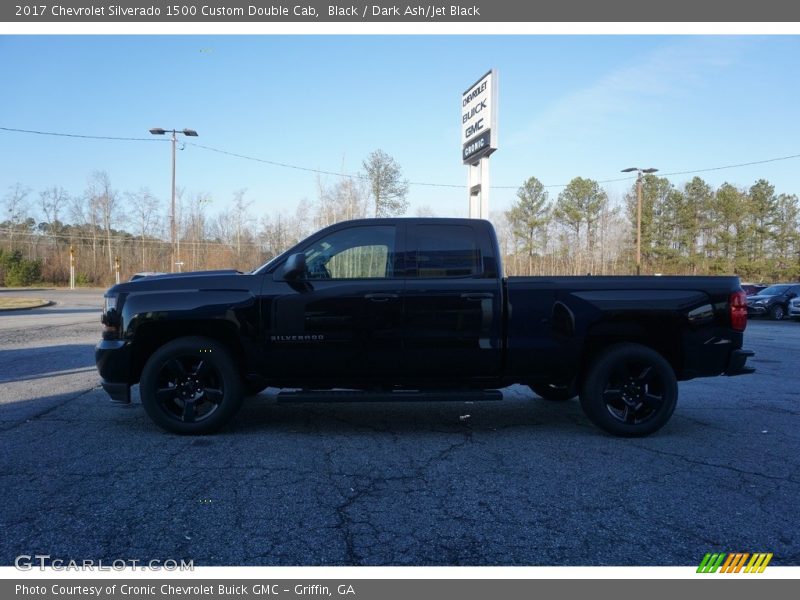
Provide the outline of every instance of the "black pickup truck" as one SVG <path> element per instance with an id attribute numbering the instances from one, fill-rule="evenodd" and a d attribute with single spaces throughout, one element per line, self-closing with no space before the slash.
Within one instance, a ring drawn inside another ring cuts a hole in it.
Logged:
<path id="1" fill-rule="evenodd" d="M 465 219 L 367 219 L 336 224 L 320 231 L 252 272 L 215 271 L 153 276 L 116 285 L 105 293 L 102 340 L 96 348 L 96 361 L 104 389 L 117 402 L 130 403 L 130 387 L 138 382 L 143 408 L 158 425 L 175 433 L 209 434 L 226 423 L 240 407 L 243 398 L 270 386 L 310 391 L 344 389 L 375 399 L 456 397 L 474 390 L 493 390 L 515 383 L 526 384 L 545 399 L 566 400 L 579 396 L 584 413 L 599 427 L 618 436 L 642 436 L 656 431 L 668 421 L 677 403 L 677 381 L 700 377 L 752 373 L 745 364 L 752 351 L 741 350 L 748 308 L 737 277 L 503 277 L 497 239 L 489 221 Z"/>

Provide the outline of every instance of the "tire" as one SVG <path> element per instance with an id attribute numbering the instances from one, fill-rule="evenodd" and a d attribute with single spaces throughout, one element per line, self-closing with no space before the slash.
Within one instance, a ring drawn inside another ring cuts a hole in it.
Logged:
<path id="1" fill-rule="evenodd" d="M 558 402 L 570 400 L 576 397 L 577 394 L 572 386 L 552 384 L 534 384 L 529 386 L 538 396 L 545 400 Z"/>
<path id="2" fill-rule="evenodd" d="M 582 387 L 580 400 L 583 411 L 594 424 L 611 434 L 624 437 L 640 437 L 655 433 L 668 422 L 674 411 L 677 402 L 678 392 L 676 377 L 672 367 L 663 356 L 651 348 L 637 344 L 625 344 L 613 345 L 599 355 L 591 366 Z"/>
<path id="3" fill-rule="evenodd" d="M 156 424 L 168 431 L 180 434 L 207 434 L 216 431 L 228 422 L 239 409 L 244 399 L 240 375 L 230 354 L 224 346 L 210 339 L 201 337 L 183 337 L 172 341 L 159 348 L 148 360 L 143 370 L 140 383 L 140 394 L 145 411 Z"/>
<path id="4" fill-rule="evenodd" d="M 774 320 L 778 321 L 782 320 L 786 313 L 786 311 L 783 305 L 777 304 L 771 308 L 770 313 L 770 317 Z"/>

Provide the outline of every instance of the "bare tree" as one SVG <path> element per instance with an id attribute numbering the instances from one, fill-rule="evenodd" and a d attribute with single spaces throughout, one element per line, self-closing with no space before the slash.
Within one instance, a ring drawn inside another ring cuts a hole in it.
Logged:
<path id="1" fill-rule="evenodd" d="M 187 213 L 187 232 L 192 245 L 192 270 L 197 270 L 199 261 L 200 248 L 206 234 L 206 218 L 205 213 L 206 209 L 211 203 L 211 199 L 209 195 L 204 193 L 194 194 L 194 196 L 189 202 L 189 207 Z"/>
<path id="2" fill-rule="evenodd" d="M 147 188 L 142 188 L 136 193 L 128 193 L 127 196 L 129 205 L 136 219 L 141 248 L 141 258 L 142 270 L 147 271 L 146 246 L 146 238 L 152 235 L 152 229 L 158 218 L 158 201 Z"/>
<path id="3" fill-rule="evenodd" d="M 251 219 L 248 210 L 252 204 L 252 200 L 245 200 L 246 189 L 241 189 L 234 192 L 233 205 L 233 220 L 235 229 L 236 241 L 236 249 L 237 257 L 241 257 L 241 246 L 243 234 L 248 223 Z"/>
<path id="4" fill-rule="evenodd" d="M 75 197 L 72 202 L 71 213 L 73 220 L 85 224 L 89 227 L 89 232 L 91 237 L 92 255 L 92 277 L 96 280 L 97 272 L 97 255 L 99 227 L 98 201 L 96 195 L 95 183 L 91 178 L 82 197 Z"/>
<path id="5" fill-rule="evenodd" d="M 104 171 L 95 171 L 92 175 L 89 185 L 89 193 L 90 201 L 96 206 L 106 237 L 106 245 L 108 257 L 109 271 L 113 271 L 113 262 L 112 235 L 111 236 L 112 225 L 120 218 L 117 193 L 111 186 L 111 182 L 108 173 Z"/>
<path id="6" fill-rule="evenodd" d="M 29 207 L 27 197 L 30 192 L 28 188 L 23 187 L 20 183 L 16 183 L 14 186 L 10 186 L 8 192 L 4 198 L 5 214 L 8 225 L 8 246 L 9 250 L 13 249 L 13 243 L 14 235 L 22 223 L 26 220 Z"/>
<path id="7" fill-rule="evenodd" d="M 41 208 L 48 227 L 48 231 L 55 247 L 56 241 L 56 237 L 61 224 L 59 220 L 59 213 L 63 214 L 62 209 L 65 209 L 69 201 L 69 194 L 61 187 L 53 186 L 46 189 L 40 193 Z"/>
<path id="8" fill-rule="evenodd" d="M 408 206 L 407 196 L 409 184 L 402 176 L 402 171 L 396 160 L 381 149 L 374 151 L 363 161 L 364 179 L 368 181 L 371 194 L 374 204 L 374 215 L 378 217 L 393 216 L 405 214 Z"/>

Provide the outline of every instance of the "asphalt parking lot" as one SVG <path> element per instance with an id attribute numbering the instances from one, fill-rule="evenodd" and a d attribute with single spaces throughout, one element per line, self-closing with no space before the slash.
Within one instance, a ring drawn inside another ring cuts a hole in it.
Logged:
<path id="1" fill-rule="evenodd" d="M 132 407 L 112 406 L 98 385 L 92 350 L 99 335 L 100 291 L 25 291 L 57 302 L 43 309 L 0 313 L 0 546 L 0 564 L 11 565 L 18 555 L 39 553 L 67 559 L 190 559 L 199 565 L 698 565 L 705 552 L 773 552 L 773 565 L 800 565 L 800 414 L 797 367 L 800 350 L 800 322 L 751 321 L 745 346 L 756 351 L 756 375 L 683 382 L 676 414 L 664 429 L 649 438 L 629 440 L 607 436 L 588 422 L 576 401 L 549 404 L 519 385 L 506 389 L 503 402 L 278 404 L 272 392 L 250 399 L 231 426 L 218 435 L 194 438 L 174 436 L 157 429 L 144 414 L 135 391 Z"/>

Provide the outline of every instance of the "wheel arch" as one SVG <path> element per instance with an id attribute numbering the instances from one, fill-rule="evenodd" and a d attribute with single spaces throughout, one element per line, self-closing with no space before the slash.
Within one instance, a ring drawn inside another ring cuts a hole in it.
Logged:
<path id="1" fill-rule="evenodd" d="M 167 343 L 179 338 L 199 336 L 213 340 L 227 349 L 234 361 L 241 371 L 244 367 L 245 352 L 235 325 L 229 321 L 219 319 L 215 320 L 186 320 L 163 322 L 154 321 L 142 324 L 136 330 L 136 341 L 133 347 L 131 370 L 131 375 L 135 382 L 139 381 L 145 364 L 152 354 Z"/>
<path id="2" fill-rule="evenodd" d="M 666 319 L 662 322 L 651 320 L 642 321 L 626 320 L 609 321 L 597 324 L 588 331 L 586 336 L 580 363 L 580 379 L 583 380 L 594 362 L 606 349 L 617 344 L 632 343 L 647 347 L 657 352 L 664 357 L 671 366 L 676 375 L 680 374 L 684 368 L 685 358 L 681 340 L 681 327 L 671 319 Z"/>

